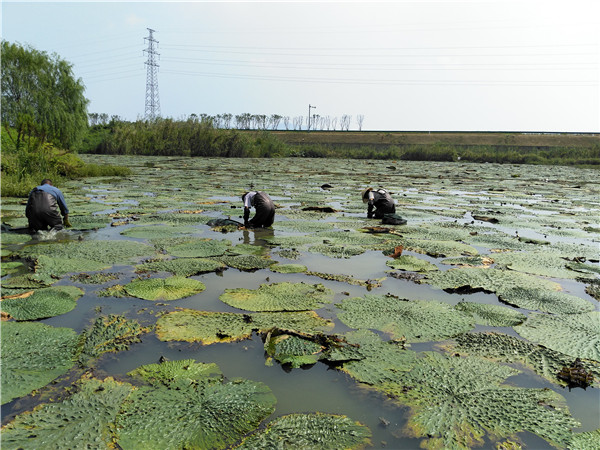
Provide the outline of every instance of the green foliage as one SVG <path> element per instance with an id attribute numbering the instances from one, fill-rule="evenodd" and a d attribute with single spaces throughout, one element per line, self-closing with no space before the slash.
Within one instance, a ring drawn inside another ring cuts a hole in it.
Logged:
<path id="1" fill-rule="evenodd" d="M 218 258 L 218 260 L 230 267 L 235 268 L 240 270 L 244 270 L 248 271 L 268 268 L 272 265 L 278 262 L 267 258 L 261 257 L 253 255 L 226 255 Z"/>
<path id="2" fill-rule="evenodd" d="M 284 449 L 297 449 L 301 448 L 315 450 L 344 449 L 351 450 L 364 448 L 371 445 L 371 432 L 367 427 L 345 416 L 320 413 L 308 414 L 293 414 L 280 417 L 268 424 L 266 429 L 260 431 L 245 439 L 238 448 L 243 450 Z"/>
<path id="3" fill-rule="evenodd" d="M 153 226 L 138 226 L 127 229 L 121 232 L 122 235 L 137 238 L 151 239 L 155 238 L 174 237 L 188 234 L 192 234 L 197 230 L 191 227 L 187 226 L 156 225 L 155 225 Z"/>
<path id="4" fill-rule="evenodd" d="M 221 262 L 205 258 L 177 258 L 177 259 L 157 261 L 148 262 L 136 266 L 136 272 L 142 272 L 146 271 L 153 272 L 159 272 L 164 271 L 173 273 L 175 275 L 186 277 L 196 275 L 202 273 L 218 271 L 223 269 L 227 266 Z"/>
<path id="5" fill-rule="evenodd" d="M 358 329 L 375 329 L 388 333 L 395 338 L 405 337 L 408 342 L 420 342 L 445 339 L 470 330 L 474 326 L 473 320 L 470 316 L 451 307 L 445 303 L 434 301 L 412 301 L 391 296 L 377 295 L 367 295 L 362 298 L 349 298 L 337 305 L 343 311 L 338 314 L 339 320 L 350 327 Z"/>
<path id="6" fill-rule="evenodd" d="M 569 367 L 574 362 L 574 358 L 563 353 L 552 350 L 543 346 L 534 344 L 512 336 L 496 333 L 466 333 L 455 337 L 456 345 L 452 346 L 450 350 L 486 358 L 511 364 L 520 363 L 532 369 L 539 375 L 555 383 L 564 384 L 564 381 L 557 379 L 557 375 L 563 367 Z M 586 371 L 593 374 L 596 380 L 596 385 L 600 380 L 600 363 L 584 360 L 579 360 Z"/>
<path id="7" fill-rule="evenodd" d="M 460 301 L 455 307 L 456 310 L 464 312 L 473 316 L 477 324 L 492 326 L 507 327 L 518 325 L 525 321 L 527 317 L 523 314 L 512 309 L 497 305 L 483 304 L 479 303 Z"/>
<path id="8" fill-rule="evenodd" d="M 499 293 L 499 299 L 507 303 L 521 308 L 551 313 L 564 314 L 575 314 L 594 310 L 594 305 L 588 301 L 580 297 L 562 292 L 528 287 L 515 287 L 504 290 Z"/>
<path id="9" fill-rule="evenodd" d="M 102 381 L 95 379 L 82 379 L 76 386 L 76 391 L 68 398 L 61 402 L 43 404 L 30 413 L 25 413 L 16 417 L 14 421 L 2 428 L 2 447 L 7 449 L 30 448 L 88 448 L 101 449 L 110 448 L 112 441 L 112 426 L 121 405 L 134 388 L 130 384 L 116 382 L 111 377 Z"/>
<path id="10" fill-rule="evenodd" d="M 411 370 L 402 372 L 397 381 L 386 383 L 376 387 L 392 397 L 395 402 L 411 407 L 411 415 L 406 427 L 413 436 L 427 438 L 423 445 L 428 448 L 442 448 L 469 449 L 484 443 L 483 437 L 489 433 L 497 439 L 523 431 L 531 431 L 557 446 L 565 446 L 571 438 L 571 429 L 580 425 L 569 414 L 563 397 L 549 389 L 534 389 L 510 387 L 501 384 L 508 377 L 518 372 L 514 369 L 477 358 L 450 357 L 431 352 L 423 353 Z"/>
<path id="11" fill-rule="evenodd" d="M 152 240 L 153 245 L 157 248 L 165 251 L 169 254 L 178 257 L 200 258 L 220 256 L 224 254 L 231 246 L 231 242 L 227 240 L 214 240 L 202 238 L 187 238 L 172 238 L 156 239 Z"/>
<path id="12" fill-rule="evenodd" d="M 140 342 L 139 336 L 149 330 L 143 327 L 135 320 L 130 320 L 118 315 L 108 315 L 110 316 L 97 318 L 92 326 L 83 330 L 79 338 L 78 346 L 80 351 L 79 362 L 82 366 L 86 366 L 90 359 L 94 359 L 108 352 L 117 352 L 129 349 L 129 345 L 133 343 Z"/>
<path id="13" fill-rule="evenodd" d="M 124 286 L 126 292 L 131 296 L 153 301 L 162 300 L 169 301 L 191 296 L 204 291 L 206 287 L 202 282 L 180 276 L 174 276 L 164 279 L 160 278 L 142 279 L 135 280 Z"/>
<path id="14" fill-rule="evenodd" d="M 386 265 L 396 270 L 412 271 L 417 272 L 426 272 L 439 270 L 435 265 L 429 262 L 411 255 L 402 255 L 397 258 L 386 262 Z"/>
<path id="15" fill-rule="evenodd" d="M 17 323 L 13 322 L 3 322 L 0 328 L 2 361 L 1 370 L 1 400 L 3 404 L 15 398 L 26 395 L 35 389 L 41 388 L 59 376 L 67 372 L 74 364 L 73 358 L 76 351 L 78 337 L 74 330 L 67 328 L 58 328 L 36 322 Z M 2 438 L 4 446 L 5 433 L 3 431 Z"/>
<path id="16" fill-rule="evenodd" d="M 31 47 L 25 48 L 20 45 L 2 41 L 2 125 L 6 128 L 10 127 L 14 129 L 13 141 L 18 152 L 23 144 L 29 147 L 35 142 L 35 146 L 44 145 L 47 141 L 68 149 L 79 140 L 87 127 L 87 107 L 88 101 L 84 96 L 84 86 L 81 79 L 75 79 L 72 69 L 72 65 L 55 54 L 50 56 Z"/>
<path id="17" fill-rule="evenodd" d="M 249 338 L 254 330 L 261 332 L 266 332 L 273 328 L 297 331 L 310 334 L 333 327 L 333 323 L 320 317 L 314 312 L 273 312 L 246 314 L 211 312 L 184 309 L 163 315 L 158 319 L 155 332 L 159 339 L 165 341 L 176 341 L 199 342 L 205 345 L 221 342 L 231 342 Z"/>
<path id="18" fill-rule="evenodd" d="M 256 290 L 252 290 L 243 288 L 228 289 L 219 297 L 221 301 L 236 308 L 251 311 L 305 311 L 318 308 L 333 297 L 333 292 L 320 284 L 312 285 L 300 283 L 281 282 L 283 283 L 263 284 Z"/>
<path id="19" fill-rule="evenodd" d="M 293 335 L 284 334 L 273 337 L 269 335 L 265 341 L 264 348 L 268 356 L 275 359 L 282 364 L 289 364 L 293 368 L 299 368 L 305 365 L 315 364 L 321 357 L 322 346 L 315 342 Z"/>
<path id="20" fill-rule="evenodd" d="M 587 313 L 552 316 L 534 313 L 530 314 L 527 320 L 521 325 L 513 327 L 522 337 L 554 350 L 575 357 L 600 361 L 600 312 L 592 311 Z"/>
<path id="21" fill-rule="evenodd" d="M 74 309 L 77 303 L 76 300 L 84 294 L 82 290 L 73 286 L 61 286 L 57 287 L 51 287 L 37 290 L 31 295 L 27 297 L 6 299 L 2 301 L 2 311 L 8 314 L 16 320 L 20 321 L 33 320 L 57 316 L 68 312 Z"/>
<path id="22" fill-rule="evenodd" d="M 292 273 L 303 273 L 307 271 L 307 267 L 303 265 L 299 264 L 284 264 L 278 263 L 270 266 L 270 270 L 274 272 L 287 274 Z"/>
<path id="23" fill-rule="evenodd" d="M 215 382 L 223 380 L 223 374 L 217 365 L 213 363 L 208 364 L 200 363 L 196 363 L 192 358 L 187 360 L 167 361 L 157 364 L 150 364 L 141 366 L 133 371 L 128 373 L 129 376 L 142 379 L 149 384 L 156 387 L 165 386 L 174 389 L 179 389 L 205 382 Z"/>
<path id="24" fill-rule="evenodd" d="M 226 383 L 175 384 L 171 387 L 160 385 L 153 387 L 139 387 L 124 403 L 115 423 L 119 446 L 125 450 L 142 448 L 147 449 L 184 448 L 189 449 L 222 449 L 226 448 L 257 427 L 263 419 L 273 412 L 276 399 L 268 387 L 262 383 L 245 380 L 233 380 Z"/>

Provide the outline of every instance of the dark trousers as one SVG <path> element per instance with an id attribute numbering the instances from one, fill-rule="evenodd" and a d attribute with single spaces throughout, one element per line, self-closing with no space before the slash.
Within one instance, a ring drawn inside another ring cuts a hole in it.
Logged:
<path id="1" fill-rule="evenodd" d="M 26 209 L 26 215 L 28 219 L 30 232 L 34 233 L 40 230 L 44 230 L 52 229 L 59 230 L 63 229 L 63 223 L 56 200 L 52 195 L 46 192 L 38 190 L 34 190 L 29 197 Z"/>

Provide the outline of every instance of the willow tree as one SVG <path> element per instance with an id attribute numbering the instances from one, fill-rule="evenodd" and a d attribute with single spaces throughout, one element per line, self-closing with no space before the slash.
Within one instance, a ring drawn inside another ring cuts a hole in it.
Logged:
<path id="1" fill-rule="evenodd" d="M 49 55 L 33 48 L 2 41 L 1 78 L 2 103 L 1 122 L 17 149 L 25 144 L 30 148 L 49 142 L 61 148 L 68 149 L 80 139 L 87 126 L 87 107 L 88 101 L 84 96 L 85 88 L 81 79 L 76 79 L 72 70 L 72 65 L 55 54 Z"/>

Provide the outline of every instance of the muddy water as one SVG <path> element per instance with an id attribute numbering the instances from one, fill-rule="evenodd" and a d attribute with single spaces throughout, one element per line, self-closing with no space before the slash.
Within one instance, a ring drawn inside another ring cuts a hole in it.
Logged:
<path id="1" fill-rule="evenodd" d="M 137 344 L 132 345 L 129 351 L 105 355 L 99 359 L 94 369 L 97 375 L 124 378 L 126 373 L 143 364 L 156 363 L 162 357 L 173 360 L 191 358 L 204 363 L 216 363 L 228 378 L 240 377 L 263 382 L 270 387 L 277 399 L 276 410 L 272 417 L 298 412 L 304 413 L 317 411 L 345 415 L 368 426 L 373 434 L 373 448 L 411 449 L 419 447 L 420 440 L 404 436 L 403 431 L 407 415 L 406 409 L 393 404 L 390 400 L 354 381 L 349 376 L 322 363 L 299 369 L 288 369 L 277 364 L 267 365 L 261 337 L 257 335 L 242 342 L 204 346 L 194 343 L 160 341 L 150 332 Z M 304 264 L 311 271 L 351 275 L 358 279 L 374 279 L 386 277 L 381 286 L 368 291 L 363 287 L 300 274 L 279 274 L 267 269 L 245 272 L 230 268 L 221 273 L 211 273 L 190 277 L 201 281 L 207 286 L 205 291 L 192 297 L 161 304 L 133 298 L 113 298 L 97 297 L 96 292 L 115 282 L 102 285 L 86 285 L 71 282 L 67 276 L 55 285 L 77 285 L 85 291 L 76 308 L 69 313 L 41 321 L 50 325 L 70 327 L 79 332 L 101 314 L 122 314 L 148 325 L 155 324 L 157 313 L 178 307 L 209 311 L 240 312 L 218 300 L 224 289 L 241 287 L 254 289 L 263 284 L 283 281 L 321 283 L 335 292 L 334 300 L 316 312 L 336 323 L 333 333 L 344 333 L 350 329 L 337 320 L 335 304 L 349 297 L 391 293 L 406 299 L 442 301 L 452 305 L 464 300 L 500 305 L 496 295 L 482 293 L 466 294 L 450 294 L 432 287 L 390 277 L 382 253 L 372 251 L 347 259 L 336 259 L 303 251 L 297 260 L 286 260 L 269 249 L 273 258 L 282 263 Z M 565 389 L 550 383 L 522 367 L 522 373 L 507 380 L 508 384 L 523 387 L 553 389 L 565 397 L 572 414 L 583 425 L 577 431 L 591 431 L 598 427 L 600 392 L 596 389 Z M 237 231 L 225 234 L 217 233 L 204 225 L 196 225 L 200 236 L 216 239 L 230 239 L 234 245 L 241 242 L 265 247 L 264 232 Z M 123 237 L 120 233 L 134 224 L 121 227 L 106 227 L 96 231 L 70 233 L 71 239 L 121 239 L 146 240 Z M 2 407 L 3 422 L 30 407 L 28 402 L 16 400 Z M 566 291 L 587 299 L 598 307 L 598 303 L 585 293 L 583 284 L 572 281 L 558 280 Z M 520 433 L 519 438 L 529 448 L 552 448 L 547 442 L 530 433 Z M 120 272 L 119 284 L 125 284 L 136 277 L 132 266 L 114 266 L 105 272 Z M 475 331 L 492 330 L 517 336 L 512 328 L 476 326 Z M 435 350 L 434 343 L 412 344 L 411 349 L 416 351 Z M 450 267 L 439 263 L 438 259 L 405 251 L 433 263 L 444 271 Z M 239 202 L 239 197 L 214 194 L 210 199 Z M 137 205 L 137 201 L 125 199 L 115 210 Z M 298 234 L 278 231 L 265 232 L 281 236 Z M 224 217 L 223 212 L 209 212 L 214 217 Z M 148 187 L 145 196 L 152 197 L 156 194 Z M 495 448 L 495 442 L 486 442 L 485 448 Z M 428 197 L 426 201 L 435 204 L 437 197 Z M 293 201 L 282 195 L 276 199 Z M 531 231 L 532 236 L 539 237 L 540 233 Z M 138 170 L 137 176 L 143 175 L 143 170 Z M 569 237 L 562 240 L 577 240 Z"/>

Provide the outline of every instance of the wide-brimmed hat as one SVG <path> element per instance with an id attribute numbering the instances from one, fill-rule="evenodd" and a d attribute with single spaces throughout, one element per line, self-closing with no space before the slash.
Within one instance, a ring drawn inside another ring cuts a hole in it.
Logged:
<path id="1" fill-rule="evenodd" d="M 368 193 L 373 190 L 370 187 L 363 190 L 361 194 L 363 203 L 367 203 L 369 199 L 368 198 Z"/>

